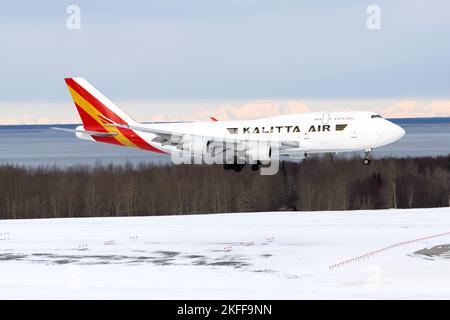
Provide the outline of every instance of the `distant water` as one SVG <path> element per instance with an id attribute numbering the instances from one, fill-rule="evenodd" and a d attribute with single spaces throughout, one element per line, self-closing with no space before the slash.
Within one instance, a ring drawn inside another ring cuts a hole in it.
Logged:
<path id="1" fill-rule="evenodd" d="M 99 162 L 105 164 L 123 164 L 129 162 L 136 164 L 141 162 L 166 164 L 170 162 L 170 157 L 149 152 L 111 145 L 78 140 L 73 134 L 52 130 L 49 125 L 19 125 L 17 126 L 0 126 L 0 165 L 5 163 L 36 166 L 41 165 L 52 165 L 65 166 L 78 164 L 91 165 Z M 374 150 L 374 156 L 378 157 L 389 156 L 401 157 L 408 156 L 412 157 L 446 155 L 450 154 L 450 118 L 411 118 L 409 119 L 389 119 L 405 129 L 406 135 L 396 143 Z M 77 125 L 56 125 L 60 127 L 75 128 Z"/>
<path id="2" fill-rule="evenodd" d="M 87 141 L 76 138 L 75 135 L 67 132 L 56 131 L 45 125 L 29 125 L 21 126 L 0 126 L 0 164 L 10 163 L 15 164 L 36 166 L 41 165 L 52 165 L 65 166 L 81 164 L 86 165 L 92 165 L 99 162 L 103 164 L 123 164 L 130 162 L 135 164 L 143 162 L 160 163 L 169 163 L 171 157 L 150 152 L 106 144 Z M 78 125 L 57 125 L 59 127 L 74 128 Z"/>
<path id="3" fill-rule="evenodd" d="M 388 119 L 404 128 L 406 132 L 405 136 L 403 138 L 396 142 L 387 146 L 375 149 L 374 154 L 381 157 L 386 156 L 404 157 L 408 156 L 413 157 L 446 155 L 450 154 L 450 117 L 440 117 L 438 118 L 414 118 Z"/>

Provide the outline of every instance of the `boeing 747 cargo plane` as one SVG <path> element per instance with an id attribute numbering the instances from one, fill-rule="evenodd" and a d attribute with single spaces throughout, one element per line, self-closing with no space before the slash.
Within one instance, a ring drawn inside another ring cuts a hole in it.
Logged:
<path id="1" fill-rule="evenodd" d="M 383 118 L 379 114 L 372 112 L 327 112 L 294 114 L 250 120 L 228 121 L 152 123 L 140 123 L 135 121 L 91 85 L 84 78 L 66 78 L 65 80 L 83 124 L 75 129 L 58 129 L 73 132 L 81 139 L 140 149 L 179 157 L 188 154 L 192 157 L 204 159 L 208 158 L 221 159 L 225 169 L 233 169 L 238 172 L 247 164 L 251 164 L 252 170 L 258 170 L 262 163 L 270 162 L 280 156 L 292 159 L 303 159 L 307 154 L 318 153 L 331 153 L 355 151 L 365 151 L 363 163 L 369 166 L 371 159 L 371 150 L 394 142 L 405 136 L 405 132 L 401 127 Z"/>

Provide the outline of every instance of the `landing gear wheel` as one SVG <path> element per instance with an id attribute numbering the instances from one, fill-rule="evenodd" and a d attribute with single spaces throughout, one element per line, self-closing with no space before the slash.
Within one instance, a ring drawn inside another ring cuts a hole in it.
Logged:
<path id="1" fill-rule="evenodd" d="M 233 168 L 233 165 L 231 164 L 224 164 L 223 166 L 224 170 L 229 170 Z"/>
<path id="2" fill-rule="evenodd" d="M 243 169 L 245 165 L 243 164 L 235 164 L 234 163 L 233 168 L 235 172 L 239 172 Z"/>
<path id="3" fill-rule="evenodd" d="M 251 170 L 254 171 L 258 171 L 260 167 L 258 164 L 252 164 L 251 166 Z"/>
<path id="4" fill-rule="evenodd" d="M 366 149 L 365 154 L 365 159 L 363 160 L 363 164 L 365 165 L 369 165 L 371 162 L 371 149 Z"/>

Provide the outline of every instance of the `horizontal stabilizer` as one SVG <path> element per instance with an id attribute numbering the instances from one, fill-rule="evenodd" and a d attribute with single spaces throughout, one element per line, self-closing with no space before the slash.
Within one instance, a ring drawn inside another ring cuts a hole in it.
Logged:
<path id="1" fill-rule="evenodd" d="M 117 133 L 115 132 L 104 132 L 90 131 L 74 129 L 62 128 L 55 127 L 51 127 L 51 129 L 56 130 L 68 132 L 73 133 L 78 133 L 87 134 L 91 136 L 102 137 L 112 137 L 117 136 Z"/>

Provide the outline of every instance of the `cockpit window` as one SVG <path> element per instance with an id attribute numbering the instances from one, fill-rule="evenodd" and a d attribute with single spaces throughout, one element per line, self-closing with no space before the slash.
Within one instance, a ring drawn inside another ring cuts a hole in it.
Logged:
<path id="1" fill-rule="evenodd" d="M 383 118 L 379 115 L 377 114 L 375 115 L 371 115 L 371 118 Z"/>

